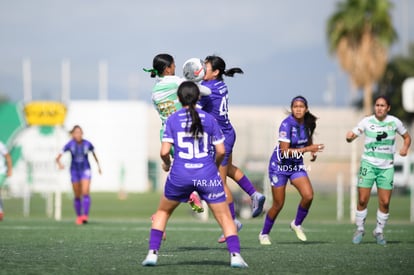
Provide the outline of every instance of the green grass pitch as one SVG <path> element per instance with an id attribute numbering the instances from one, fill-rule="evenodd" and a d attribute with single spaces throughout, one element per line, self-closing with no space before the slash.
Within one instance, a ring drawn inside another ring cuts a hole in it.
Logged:
<path id="1" fill-rule="evenodd" d="M 160 194 L 155 193 L 143 194 L 130 194 L 126 200 L 118 200 L 117 194 L 107 193 L 92 194 L 92 207 L 89 225 L 75 226 L 70 194 L 63 197 L 63 220 L 58 222 L 46 217 L 44 200 L 39 195 L 32 197 L 31 208 L 31 217 L 22 217 L 22 201 L 18 199 L 4 199 L 6 214 L 4 221 L 0 223 L 0 274 L 412 274 L 414 267 L 414 224 L 409 223 L 409 196 L 396 196 L 392 199 L 390 220 L 385 232 L 388 243 L 385 247 L 375 244 L 371 232 L 375 225 L 376 196 L 371 200 L 367 225 L 367 231 L 362 244 L 354 246 L 351 242 L 354 226 L 348 222 L 349 212 L 343 222 L 336 222 L 335 196 L 320 194 L 316 196 L 310 213 L 304 225 L 309 241 L 302 244 L 287 227 L 294 214 L 298 199 L 297 193 L 289 194 L 285 206 L 271 234 L 273 244 L 269 246 L 260 246 L 257 237 L 262 225 L 263 217 L 243 221 L 244 226 L 240 234 L 242 253 L 250 268 L 244 270 L 237 270 L 229 267 L 229 258 L 225 244 L 218 244 L 216 240 L 220 234 L 220 230 L 214 221 L 203 222 L 193 218 L 187 205 L 181 205 L 171 219 L 167 228 L 167 239 L 162 245 L 157 267 L 141 267 L 141 261 L 146 257 L 150 224 L 150 216 L 156 209 Z"/>

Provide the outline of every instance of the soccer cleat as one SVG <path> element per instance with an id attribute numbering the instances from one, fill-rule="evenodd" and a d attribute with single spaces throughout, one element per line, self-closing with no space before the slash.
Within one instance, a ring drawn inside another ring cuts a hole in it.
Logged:
<path id="1" fill-rule="evenodd" d="M 88 215 L 83 215 L 82 217 L 81 215 L 82 222 L 83 224 L 87 224 L 88 222 Z"/>
<path id="2" fill-rule="evenodd" d="M 204 208 L 203 208 L 201 200 L 198 195 L 198 194 L 194 192 L 192 193 L 191 194 L 188 203 L 189 203 L 193 211 L 197 213 L 201 213 L 204 212 Z"/>
<path id="3" fill-rule="evenodd" d="M 293 220 L 290 225 L 291 230 L 295 232 L 298 239 L 304 242 L 308 241 L 307 240 L 307 238 L 302 229 L 301 225 L 295 225 L 295 221 Z"/>
<path id="4" fill-rule="evenodd" d="M 271 245 L 271 241 L 269 235 L 267 234 L 262 234 L 262 232 L 260 232 L 259 237 L 259 241 L 261 245 Z"/>
<path id="5" fill-rule="evenodd" d="M 356 230 L 353 236 L 352 241 L 353 244 L 360 244 L 364 235 L 364 231 L 362 230 Z"/>
<path id="6" fill-rule="evenodd" d="M 238 219 L 234 219 L 234 222 L 236 226 L 237 230 L 238 233 L 241 229 L 242 229 L 243 225 Z M 227 240 L 226 239 L 223 234 L 219 237 L 218 242 L 219 243 L 223 243 Z"/>
<path id="7" fill-rule="evenodd" d="M 158 251 L 156 250 L 149 250 L 149 251 L 145 259 L 142 263 L 142 266 L 155 266 L 157 262 L 158 256 Z"/>
<path id="8" fill-rule="evenodd" d="M 231 261 L 230 266 L 234 268 L 247 268 L 248 266 L 248 264 L 247 264 L 239 253 L 231 253 Z"/>
<path id="9" fill-rule="evenodd" d="M 263 211 L 263 207 L 266 199 L 264 195 L 258 192 L 255 192 L 252 196 L 252 216 L 253 218 L 259 216 Z"/>
<path id="10" fill-rule="evenodd" d="M 77 216 L 75 224 L 76 223 L 78 225 L 82 225 L 83 223 L 83 216 Z"/>
<path id="11" fill-rule="evenodd" d="M 380 245 L 386 245 L 386 239 L 385 241 L 383 233 L 379 233 L 375 232 L 375 231 L 374 229 L 373 234 L 374 238 L 376 239 L 376 243 Z"/>

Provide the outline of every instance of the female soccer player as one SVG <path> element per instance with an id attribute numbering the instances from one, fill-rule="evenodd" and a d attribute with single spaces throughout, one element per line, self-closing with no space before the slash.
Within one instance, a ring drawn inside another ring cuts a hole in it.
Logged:
<path id="1" fill-rule="evenodd" d="M 3 209 L 3 205 L 1 195 L 1 189 L 7 177 L 10 177 L 12 174 L 12 162 L 11 157 L 5 145 L 1 142 L 0 143 L 0 221 L 2 221 L 4 216 Z"/>
<path id="2" fill-rule="evenodd" d="M 167 119 L 160 152 L 163 163 L 162 167 L 166 171 L 170 171 L 165 184 L 164 193 L 160 201 L 159 207 L 154 216 L 149 242 L 149 251 L 142 265 L 147 266 L 156 265 L 162 237 L 168 220 L 176 207 L 182 202 L 186 202 L 193 191 L 197 191 L 203 200 L 205 200 L 225 234 L 232 267 L 243 268 L 248 266 L 240 255 L 240 244 L 235 225 L 232 220 L 229 209 L 227 205 L 223 185 L 217 167 L 222 161 L 224 154 L 224 137 L 215 119 L 207 113 L 195 108 L 201 92 L 194 82 L 187 81 L 180 84 L 178 91 L 178 97 L 184 107 L 173 114 Z M 170 150 L 174 145 L 174 161 L 171 167 Z M 215 160 L 212 152 L 215 148 Z"/>
<path id="3" fill-rule="evenodd" d="M 233 68 L 226 70 L 226 66 L 225 62 L 220 56 L 207 56 L 205 60 L 206 68 L 206 73 L 202 85 L 211 89 L 211 95 L 202 97 L 199 103 L 203 110 L 215 117 L 219 124 L 225 136 L 225 149 L 226 153 L 223 161 L 220 165 L 219 170 L 224 183 L 227 199 L 232 216 L 239 230 L 241 229 L 242 225 L 236 218 L 232 194 L 226 182 L 227 175 L 232 179 L 252 198 L 252 216 L 256 217 L 262 213 L 265 200 L 265 196 L 258 192 L 250 181 L 237 166 L 232 163 L 232 153 L 236 138 L 235 130 L 230 122 L 228 115 L 228 91 L 227 86 L 223 80 L 223 75 L 233 77 L 235 73 L 244 73 L 240 68 Z M 225 241 L 224 236 L 221 236 L 218 241 L 221 243 Z"/>
<path id="4" fill-rule="evenodd" d="M 269 165 L 269 177 L 272 187 L 273 203 L 266 216 L 262 230 L 259 235 L 260 245 L 271 245 L 269 234 L 279 213 L 282 209 L 284 204 L 287 181 L 290 180 L 290 182 L 298 191 L 301 197 L 298 207 L 296 217 L 291 223 L 290 228 L 295 232 L 298 239 L 305 242 L 307 239 L 301 227 L 301 226 L 309 211 L 313 198 L 313 189 L 306 170 L 303 160 L 303 156 L 306 152 L 310 152 L 312 156 L 311 162 L 315 160 L 317 152 L 321 152 L 324 148 L 324 144 L 313 144 L 312 138 L 316 125 L 316 118 L 308 109 L 308 101 L 302 96 L 295 96 L 291 102 L 291 114 L 283 120 L 279 128 L 279 134 L 278 143 L 271 157 Z"/>
<path id="5" fill-rule="evenodd" d="M 162 138 L 166 119 L 172 114 L 182 107 L 177 95 L 177 87 L 185 80 L 175 75 L 175 69 L 176 67 L 174 59 L 170 54 L 157 54 L 153 60 L 153 69 L 144 69 L 144 71 L 151 73 L 151 77 L 157 80 L 152 92 L 152 99 L 154 106 L 158 113 L 162 123 L 162 126 L 160 130 L 160 139 Z M 196 193 L 192 193 L 189 198 L 188 202 L 193 210 L 194 211 L 199 213 L 204 211 L 199 197 Z M 211 93 L 205 86 L 200 92 L 204 95 Z M 173 155 L 173 147 L 171 153 Z"/>
<path id="6" fill-rule="evenodd" d="M 59 169 L 64 169 L 64 166 L 60 160 L 64 152 L 69 151 L 72 157 L 70 170 L 71 176 L 71 180 L 74 193 L 74 207 L 77 217 L 76 224 L 86 224 L 88 220 L 89 211 L 91 203 L 90 195 L 91 169 L 88 157 L 88 153 L 91 152 L 97 164 L 99 173 L 100 175 L 102 172 L 98 159 L 94 151 L 94 146 L 87 140 L 83 139 L 83 131 L 79 125 L 75 125 L 71 131 L 72 139 L 64 146 L 62 151 L 56 158 Z"/>
<path id="7" fill-rule="evenodd" d="M 378 190 L 378 199 L 379 207 L 377 211 L 377 223 L 373 235 L 378 245 L 385 245 L 386 243 L 383 232 L 384 228 L 389 217 L 389 208 L 393 185 L 394 170 L 393 161 L 395 150 L 395 145 L 396 133 L 400 134 L 404 141 L 403 145 L 399 152 L 400 156 L 406 156 L 408 152 L 411 142 L 411 138 L 408 132 L 399 119 L 387 113 L 391 110 L 389 99 L 384 96 L 379 96 L 375 101 L 374 110 L 374 114 L 361 120 L 355 128 L 346 134 L 346 138 L 347 142 L 351 142 L 362 134 L 365 134 L 365 141 L 364 152 L 362 155 L 358 180 L 358 201 L 356 215 L 356 224 L 357 228 L 354 234 L 352 241 L 355 245 L 361 243 L 365 230 L 365 222 L 368 212 L 367 206 L 369 201 L 372 187 L 375 180 Z"/>

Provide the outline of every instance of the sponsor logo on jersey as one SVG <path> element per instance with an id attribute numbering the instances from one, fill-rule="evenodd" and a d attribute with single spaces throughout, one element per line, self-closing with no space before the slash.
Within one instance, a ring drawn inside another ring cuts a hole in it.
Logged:
<path id="1" fill-rule="evenodd" d="M 223 196 L 225 196 L 225 192 L 223 191 L 224 192 L 216 193 L 210 193 L 208 196 L 209 199 L 214 199 L 219 198 Z"/>
<path id="2" fill-rule="evenodd" d="M 222 182 L 221 179 L 208 180 L 204 179 L 193 179 L 193 185 L 196 187 L 218 187 L 222 186 Z"/>

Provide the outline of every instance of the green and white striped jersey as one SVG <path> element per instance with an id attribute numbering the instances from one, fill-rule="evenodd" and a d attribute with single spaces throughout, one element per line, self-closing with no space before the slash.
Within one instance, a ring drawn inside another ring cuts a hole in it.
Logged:
<path id="1" fill-rule="evenodd" d="M 351 131 L 358 136 L 364 133 L 365 135 L 365 139 L 364 152 L 362 156 L 362 159 L 381 169 L 384 169 L 393 167 L 393 162 L 395 150 L 395 141 L 396 133 L 403 135 L 407 132 L 407 130 L 399 119 L 391 115 L 387 115 L 384 120 L 380 121 L 373 114 L 361 120 L 357 126 Z"/>
<path id="2" fill-rule="evenodd" d="M 183 79 L 177 76 L 166 76 L 162 77 L 156 77 L 156 83 L 153 89 L 152 94 L 152 100 L 155 108 L 159 114 L 161 120 L 163 125 L 164 125 L 166 119 L 173 113 L 178 110 L 182 107 L 177 95 L 177 91 L 178 87 L 183 81 Z"/>

